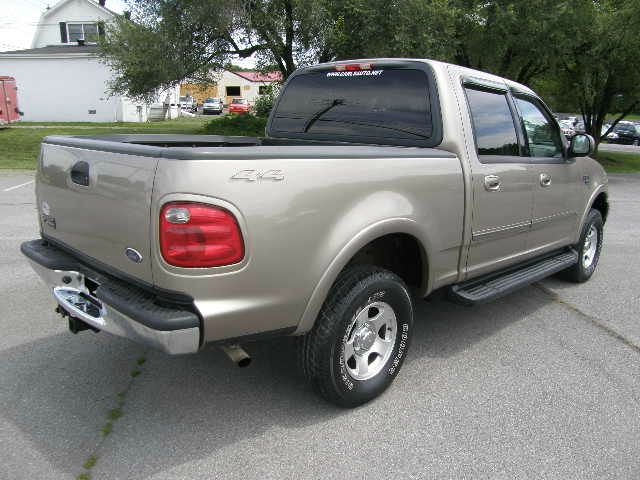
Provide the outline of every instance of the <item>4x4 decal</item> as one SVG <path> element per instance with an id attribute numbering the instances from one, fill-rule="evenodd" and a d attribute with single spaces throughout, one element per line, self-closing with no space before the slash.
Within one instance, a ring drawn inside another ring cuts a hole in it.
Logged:
<path id="1" fill-rule="evenodd" d="M 263 171 L 248 169 L 246 170 L 242 170 L 233 175 L 230 179 L 233 180 L 242 180 L 250 182 L 255 182 L 261 180 L 281 181 L 285 179 L 282 170 L 269 170 Z"/>

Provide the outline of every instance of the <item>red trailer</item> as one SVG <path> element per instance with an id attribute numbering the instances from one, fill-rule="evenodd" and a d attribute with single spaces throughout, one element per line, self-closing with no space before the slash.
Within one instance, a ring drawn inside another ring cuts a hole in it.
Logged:
<path id="1" fill-rule="evenodd" d="M 18 108 L 17 93 L 17 87 L 14 77 L 0 76 L 0 126 L 9 124 L 18 121 L 22 113 Z"/>

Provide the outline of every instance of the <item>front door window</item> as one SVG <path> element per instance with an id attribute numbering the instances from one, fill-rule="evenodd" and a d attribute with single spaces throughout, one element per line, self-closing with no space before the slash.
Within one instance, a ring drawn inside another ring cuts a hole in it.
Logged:
<path id="1" fill-rule="evenodd" d="M 515 97 L 515 101 L 521 117 L 528 152 L 530 157 L 554 158 L 558 158 L 562 157 L 562 144 L 559 132 L 555 124 L 543 110 L 531 100 L 524 98 Z"/>

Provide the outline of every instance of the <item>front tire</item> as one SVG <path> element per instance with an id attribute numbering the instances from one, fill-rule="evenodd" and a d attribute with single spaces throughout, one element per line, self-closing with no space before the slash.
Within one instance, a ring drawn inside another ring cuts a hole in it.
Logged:
<path id="1" fill-rule="evenodd" d="M 603 220 L 601 214 L 598 210 L 591 209 L 588 214 L 582 230 L 579 242 L 575 247 L 579 255 L 578 263 L 563 272 L 562 276 L 567 280 L 578 283 L 583 283 L 590 279 L 595 271 L 599 260 L 603 242 Z"/>
<path id="2" fill-rule="evenodd" d="M 411 298 L 404 282 L 391 272 L 372 266 L 351 267 L 341 273 L 332 288 L 311 331 L 302 337 L 299 352 L 303 372 L 319 394 L 327 400 L 342 407 L 354 407 L 367 402 L 381 394 L 392 382 L 397 375 L 405 359 L 413 331 L 413 312 Z"/>

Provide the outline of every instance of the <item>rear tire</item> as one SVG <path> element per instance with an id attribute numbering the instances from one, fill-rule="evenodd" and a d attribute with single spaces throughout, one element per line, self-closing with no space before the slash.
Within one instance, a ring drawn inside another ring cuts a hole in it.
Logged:
<path id="1" fill-rule="evenodd" d="M 599 259 L 603 242 L 603 220 L 601 214 L 598 210 L 591 209 L 588 214 L 582 230 L 579 242 L 574 247 L 578 253 L 579 257 L 578 263 L 561 273 L 562 277 L 567 280 L 578 283 L 583 283 L 590 279 L 596 269 Z"/>
<path id="2" fill-rule="evenodd" d="M 299 359 L 303 372 L 318 393 L 327 400 L 342 407 L 354 407 L 367 402 L 381 394 L 392 382 L 397 375 L 406 356 L 413 330 L 413 312 L 411 299 L 407 287 L 399 277 L 388 271 L 372 266 L 351 267 L 342 272 L 331 289 L 312 330 L 299 340 Z"/>

